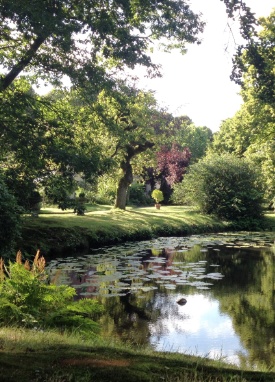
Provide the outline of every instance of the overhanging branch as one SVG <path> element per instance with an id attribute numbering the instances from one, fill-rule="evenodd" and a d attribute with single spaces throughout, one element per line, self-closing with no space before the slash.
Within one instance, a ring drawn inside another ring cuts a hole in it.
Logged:
<path id="1" fill-rule="evenodd" d="M 26 52 L 24 56 L 21 58 L 17 64 L 15 64 L 8 74 L 0 78 L 0 91 L 3 91 L 7 89 L 15 79 L 29 64 L 33 58 L 40 47 L 46 39 L 46 37 L 44 36 L 37 36 L 37 37 Z"/>

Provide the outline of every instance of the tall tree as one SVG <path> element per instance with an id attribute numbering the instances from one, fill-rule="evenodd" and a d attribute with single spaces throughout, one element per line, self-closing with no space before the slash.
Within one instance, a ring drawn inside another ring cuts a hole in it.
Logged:
<path id="1" fill-rule="evenodd" d="M 253 40 L 245 47 L 240 50 L 240 54 L 236 59 L 235 63 L 240 72 L 235 73 L 237 80 L 242 82 L 242 90 L 241 94 L 244 102 L 239 111 L 231 118 L 223 122 L 219 132 L 215 134 L 213 144 L 211 150 L 219 153 L 228 152 L 241 156 L 249 157 L 255 164 L 255 166 L 260 167 L 262 175 L 262 181 L 265 186 L 265 195 L 266 199 L 271 206 L 275 192 L 274 170 L 275 166 L 274 146 L 275 130 L 275 74 L 275 58 L 274 54 L 275 40 L 275 30 L 274 26 L 275 14 L 274 10 L 269 17 L 260 19 L 260 24 L 262 28 L 259 33 L 258 38 Z"/>
<path id="2" fill-rule="evenodd" d="M 127 200 L 128 189 L 133 181 L 133 162 L 137 160 L 137 156 L 144 153 L 155 145 L 155 140 L 154 127 L 157 119 L 161 114 L 158 112 L 156 102 L 151 92 L 146 93 L 124 85 L 120 87 L 119 92 L 113 93 L 112 97 L 104 97 L 100 100 L 101 104 L 105 109 L 105 125 L 107 128 L 110 139 L 108 142 L 113 151 L 111 156 L 116 164 L 120 169 L 120 175 L 117 190 L 115 204 L 115 208 L 125 209 Z"/>
<path id="3" fill-rule="evenodd" d="M 275 21 L 275 8 L 271 13 L 269 17 L 259 19 L 259 31 L 255 38 L 249 40 L 247 44 L 239 47 L 236 55 L 234 61 L 233 71 L 231 76 L 233 80 L 242 85 L 243 89 L 247 90 L 252 86 L 254 90 L 254 97 L 256 97 L 262 102 L 274 108 L 275 102 Z"/>
<path id="4" fill-rule="evenodd" d="M 112 178 L 117 177 L 119 180 L 117 189 L 115 207 L 125 209 L 126 205 L 128 188 L 132 182 L 134 174 L 139 172 L 143 165 L 141 158 L 149 150 L 155 145 L 156 137 L 154 127 L 157 124 L 161 124 L 161 114 L 158 109 L 156 101 L 152 93 L 138 90 L 134 85 L 130 85 L 124 81 L 119 81 L 114 90 L 102 90 L 98 96 L 96 101 L 89 104 L 85 101 L 81 101 L 80 94 L 78 93 L 78 100 L 74 98 L 75 123 L 73 128 L 78 147 L 87 150 L 93 151 L 93 146 L 99 149 L 101 174 L 109 174 Z"/>
<path id="5" fill-rule="evenodd" d="M 0 0 L 1 23 L 0 28 L 1 41 L 0 52 L 0 64 L 6 69 L 0 80 L 0 91 L 6 89 L 22 72 L 36 74 L 38 78 L 45 79 L 54 82 L 59 81 L 61 76 L 68 75 L 74 85 L 91 86 L 95 92 L 101 88 L 103 84 L 110 75 L 110 67 L 122 68 L 125 64 L 132 68 L 135 64 L 140 64 L 157 71 L 157 66 L 152 63 L 148 50 L 154 40 L 161 40 L 167 49 L 178 48 L 183 52 L 186 44 L 198 41 L 198 35 L 203 29 L 204 24 L 200 20 L 199 16 L 192 11 L 186 1 L 180 0 L 171 1 L 165 0 L 154 1 L 150 0 L 36 0 L 31 3 L 27 0 Z M 253 28 L 254 16 L 243 0 L 222 0 L 225 4 L 229 18 L 238 15 L 242 34 L 246 38 L 250 38 Z"/>
<path id="6" fill-rule="evenodd" d="M 1 38 L 0 63 L 6 70 L 0 81 L 0 90 L 6 89 L 22 71 L 31 73 L 35 72 L 38 77 L 52 81 L 58 81 L 62 75 L 68 75 L 73 84 L 84 86 L 92 85 L 94 89 L 98 89 L 109 75 L 105 69 L 112 67 L 120 68 L 124 65 L 132 67 L 136 64 L 140 64 L 157 69 L 146 52 L 154 39 L 166 39 L 167 48 L 177 47 L 183 50 L 186 42 L 192 43 L 198 41 L 197 34 L 203 30 L 203 24 L 185 1 L 178 0 L 174 1 L 160 0 L 156 1 L 88 0 L 34 0 L 31 5 L 28 0 L 1 0 L 0 5 L 1 23 L 0 30 Z"/>

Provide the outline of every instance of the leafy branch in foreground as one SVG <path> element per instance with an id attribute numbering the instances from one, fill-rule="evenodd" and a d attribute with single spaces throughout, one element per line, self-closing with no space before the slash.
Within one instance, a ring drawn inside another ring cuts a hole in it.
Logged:
<path id="1" fill-rule="evenodd" d="M 43 328 L 58 327 L 62 329 L 77 329 L 79 333 L 90 333 L 100 330 L 98 325 L 94 320 L 103 312 L 103 308 L 96 300 L 85 299 L 78 301 L 73 300 L 76 293 L 74 288 L 64 285 L 57 286 L 49 283 L 49 279 L 45 269 L 46 262 L 38 250 L 32 264 L 28 260 L 23 264 L 20 250 L 17 254 L 15 263 L 9 262 L 9 265 L 5 265 L 4 260 L 0 258 L 0 325 L 11 325 L 27 327 L 38 327 Z"/>

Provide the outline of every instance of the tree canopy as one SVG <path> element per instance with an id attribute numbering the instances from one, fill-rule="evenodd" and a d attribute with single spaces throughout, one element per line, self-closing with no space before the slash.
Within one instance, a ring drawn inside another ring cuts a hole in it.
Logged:
<path id="1" fill-rule="evenodd" d="M 249 40 L 247 44 L 239 47 L 235 57 L 234 62 L 232 77 L 237 83 L 241 84 L 244 90 L 247 90 L 252 87 L 254 91 L 254 96 L 260 101 L 273 107 L 275 103 L 275 20 L 275 8 L 271 13 L 269 17 L 264 18 L 260 18 L 259 23 L 260 30 L 255 38 Z"/>
<path id="2" fill-rule="evenodd" d="M 186 42 L 193 43 L 198 41 L 198 34 L 203 30 L 203 23 L 184 0 L 173 1 L 161 0 L 156 1 L 90 0 L 35 0 L 30 7 L 29 1 L 1 0 L 0 4 L 1 22 L 0 31 L 1 37 L 0 64 L 6 69 L 0 80 L 0 90 L 6 89 L 22 71 L 26 73 L 33 73 L 40 78 L 55 82 L 59 80 L 61 76 L 67 75 L 73 84 L 100 89 L 105 81 L 111 78 L 111 68 L 121 68 L 124 64 L 132 68 L 136 63 L 155 68 L 147 51 L 153 40 L 163 39 L 167 48 L 176 47 L 184 51 Z"/>
<path id="3" fill-rule="evenodd" d="M 81 0 L 34 0 L 31 7 L 28 0 L 1 0 L 0 5 L 1 22 L 0 29 L 1 40 L 0 53 L 0 64 L 5 70 L 0 79 L 0 91 L 8 88 L 11 84 L 22 72 L 34 75 L 33 79 L 43 79 L 58 84 L 62 76 L 68 76 L 73 84 L 91 89 L 95 91 L 102 90 L 103 85 L 112 79 L 113 69 L 121 69 L 125 65 L 131 67 L 140 64 L 152 69 L 157 74 L 157 65 L 152 62 L 148 52 L 154 40 L 158 40 L 168 49 L 177 48 L 184 52 L 186 43 L 199 42 L 199 34 L 203 29 L 204 24 L 198 14 L 194 13 L 187 2 L 182 0 L 171 1 L 165 0 L 152 1 L 148 0 Z M 225 4 L 229 18 L 238 15 L 242 34 L 246 39 L 252 35 L 255 19 L 252 13 L 243 0 L 222 0 Z"/>
<path id="4" fill-rule="evenodd" d="M 235 62 L 239 69 L 238 75 L 242 85 L 242 90 L 241 94 L 244 102 L 239 111 L 232 117 L 223 122 L 219 132 L 215 134 L 211 150 L 219 154 L 226 152 L 233 153 L 238 156 L 250 158 L 261 171 L 264 184 L 266 199 L 270 205 L 273 203 L 275 192 L 275 183 L 274 179 L 275 169 L 274 141 L 275 133 L 275 95 L 274 91 L 275 87 L 275 59 L 274 54 L 275 30 L 274 25 L 275 11 L 273 11 L 269 17 L 260 19 L 259 23 L 262 28 L 259 32 L 258 38 L 253 40 L 240 50 L 240 54 L 237 58 Z"/>

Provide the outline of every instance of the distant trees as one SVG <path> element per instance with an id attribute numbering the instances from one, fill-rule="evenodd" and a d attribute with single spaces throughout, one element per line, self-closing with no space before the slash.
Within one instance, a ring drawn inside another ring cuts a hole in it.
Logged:
<path id="1" fill-rule="evenodd" d="M 116 89 L 103 90 L 89 103 L 84 92 L 72 90 L 68 91 L 56 90 L 45 96 L 39 96 L 32 91 L 31 84 L 25 78 L 15 81 L 2 95 L 0 107 L 1 122 L 4 128 L 1 137 L 0 161 L 6 184 L 21 206 L 30 212 L 33 202 L 34 195 L 43 189 L 46 198 L 64 208 L 73 207 L 68 197 L 76 189 L 75 174 L 80 175 L 87 183 L 96 185 L 98 177 L 108 173 L 118 179 L 118 185 L 115 206 L 125 209 L 128 189 L 133 180 L 133 176 L 141 174 L 143 168 L 147 165 L 155 168 L 155 178 L 161 182 L 168 202 L 173 184 L 180 181 L 190 161 L 191 155 L 189 148 L 178 145 L 169 142 L 171 131 L 174 135 L 172 123 L 174 117 L 162 118 L 165 114 L 158 106 L 152 93 L 141 91 L 123 81 L 118 82 Z M 188 125 L 183 127 L 186 133 L 191 129 L 195 132 L 196 128 L 187 117 Z M 181 124 L 175 128 L 179 136 L 181 129 Z M 205 147 L 209 144 L 205 141 Z"/>
<path id="2" fill-rule="evenodd" d="M 173 143 L 170 149 L 166 146 L 162 146 L 160 150 L 156 153 L 157 159 L 156 178 L 160 183 L 160 188 L 164 195 L 164 199 L 167 204 L 173 191 L 174 184 L 181 182 L 185 173 L 190 162 L 191 157 L 191 153 L 188 147 L 185 147 L 182 151 L 177 143 Z"/>
<path id="3" fill-rule="evenodd" d="M 165 203 L 169 202 L 174 188 L 177 183 L 182 181 L 184 175 L 190 163 L 194 163 L 204 156 L 212 140 L 212 131 L 205 127 L 195 126 L 190 118 L 186 116 L 175 117 L 163 111 L 161 117 L 162 124 L 155 124 L 156 142 L 155 148 L 156 154 L 155 160 L 150 167 L 144 166 L 143 177 L 152 189 L 157 186 L 163 191 Z"/>
<path id="4" fill-rule="evenodd" d="M 168 185 L 173 186 L 173 184 L 182 181 L 183 176 L 190 161 L 191 155 L 190 149 L 186 147 L 185 149 L 181 151 L 178 144 L 174 143 L 170 150 L 167 146 L 162 146 L 160 151 L 157 152 L 157 170 L 162 178 L 164 178 Z"/>

